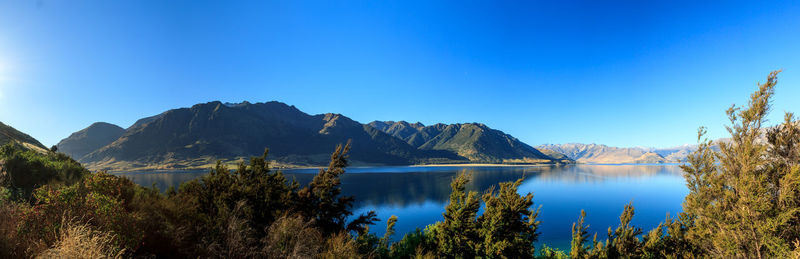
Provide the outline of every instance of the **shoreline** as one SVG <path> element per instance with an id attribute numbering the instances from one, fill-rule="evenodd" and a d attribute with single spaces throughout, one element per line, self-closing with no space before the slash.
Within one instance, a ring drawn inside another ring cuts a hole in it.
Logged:
<path id="1" fill-rule="evenodd" d="M 422 164 L 408 165 L 408 167 L 467 167 L 525 167 L 544 166 L 565 165 L 569 164 L 546 163 L 516 164 L 507 164 L 477 163 L 464 163 L 462 164 Z"/>
<path id="2" fill-rule="evenodd" d="M 503 164 L 481 163 L 451 163 L 447 164 L 422 164 L 400 165 L 355 165 L 347 167 L 349 168 L 361 168 L 384 167 L 530 167 L 553 166 L 582 165 L 596 165 L 619 166 L 634 165 L 649 166 L 679 165 L 682 163 L 620 163 L 616 164 L 604 163 L 548 163 L 526 164 Z M 114 174 L 136 173 L 166 171 L 191 171 L 212 170 L 214 166 L 199 166 L 197 167 L 183 167 L 179 168 L 159 167 L 120 168 L 112 169 L 107 168 L 103 169 L 89 169 L 93 172 L 104 171 Z M 325 166 L 311 166 L 289 165 L 283 164 L 282 166 L 272 167 L 271 170 L 292 170 L 315 169 L 325 168 Z M 232 166 L 228 169 L 235 169 Z"/>
<path id="3" fill-rule="evenodd" d="M 360 168 L 383 167 L 527 167 L 550 166 L 554 166 L 573 165 L 578 163 L 532 163 L 524 164 L 500 163 L 496 164 L 490 163 L 448 163 L 444 164 L 420 164 L 398 165 L 352 165 L 347 168 Z M 104 171 L 116 174 L 164 171 L 190 171 L 213 170 L 215 165 L 208 165 L 188 167 L 151 166 L 127 168 L 86 168 L 94 172 Z M 298 165 L 275 163 L 279 165 L 270 168 L 274 170 L 317 169 L 325 168 L 327 166 L 318 166 Z M 228 165 L 230 169 L 235 169 L 235 166 Z"/>

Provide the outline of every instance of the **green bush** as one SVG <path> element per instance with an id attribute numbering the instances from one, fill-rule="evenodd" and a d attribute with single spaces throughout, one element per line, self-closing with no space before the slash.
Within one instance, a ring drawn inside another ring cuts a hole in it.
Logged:
<path id="1" fill-rule="evenodd" d="M 33 190 L 46 184 L 57 185 L 69 185 L 78 182 L 88 171 L 79 163 L 70 158 L 64 154 L 52 152 L 43 153 L 33 150 L 29 150 L 18 144 L 11 142 L 0 147 L 0 161 L 4 162 L 3 168 L 5 171 L 5 176 L 0 171 L 0 186 L 11 192 L 14 199 L 29 198 Z"/>
<path id="2" fill-rule="evenodd" d="M 43 240 L 48 244 L 53 244 L 64 220 L 83 222 L 92 226 L 97 230 L 109 233 L 114 236 L 114 244 L 128 251 L 136 251 L 144 234 L 138 227 L 139 218 L 136 212 L 132 210 L 130 204 L 137 186 L 128 179 L 100 172 L 87 174 L 82 181 L 74 185 L 57 187 L 50 185 L 46 185 L 35 190 L 33 197 L 33 206 L 23 213 L 19 231 L 23 235 L 29 235 L 31 239 Z"/>

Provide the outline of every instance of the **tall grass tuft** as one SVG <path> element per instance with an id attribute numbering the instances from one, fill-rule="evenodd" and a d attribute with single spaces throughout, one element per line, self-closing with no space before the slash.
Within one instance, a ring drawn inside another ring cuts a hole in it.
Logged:
<path id="1" fill-rule="evenodd" d="M 113 245 L 115 238 L 113 234 L 98 231 L 91 229 L 88 225 L 69 220 L 63 220 L 61 229 L 57 241 L 51 248 L 36 256 L 38 258 L 74 258 L 78 259 L 83 258 L 122 258 L 125 250 Z"/>
<path id="2" fill-rule="evenodd" d="M 325 241 L 325 245 L 324 249 L 321 254 L 318 255 L 318 258 L 357 258 L 361 257 L 358 251 L 358 246 L 354 239 L 347 232 L 341 232 L 330 237 Z"/>
<path id="3" fill-rule="evenodd" d="M 278 219 L 269 227 L 267 236 L 263 241 L 265 255 L 270 258 L 310 258 L 318 254 L 322 248 L 323 238 L 319 230 L 314 227 L 314 222 L 306 219 L 299 215 L 284 215 Z"/>

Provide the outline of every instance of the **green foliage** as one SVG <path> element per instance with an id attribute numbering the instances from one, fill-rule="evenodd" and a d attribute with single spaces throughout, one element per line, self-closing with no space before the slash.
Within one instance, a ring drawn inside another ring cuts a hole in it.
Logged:
<path id="1" fill-rule="evenodd" d="M 397 216 L 393 215 L 387 220 L 387 225 L 385 234 L 381 241 L 382 241 L 382 246 L 387 247 L 388 247 L 390 240 L 391 236 L 395 233 L 394 227 L 397 221 Z"/>
<path id="2" fill-rule="evenodd" d="M 559 259 L 576 258 L 574 257 L 568 256 L 565 252 L 558 249 L 555 249 L 550 247 L 545 244 L 546 245 L 543 245 L 539 252 L 539 254 L 534 258 L 545 259 Z"/>
<path id="3" fill-rule="evenodd" d="M 0 185 L 0 202 L 4 202 L 9 201 L 12 199 L 12 194 L 11 190 L 5 187 L 1 187 Z"/>
<path id="4" fill-rule="evenodd" d="M 391 240 L 391 236 L 394 235 L 395 231 L 394 227 L 397 221 L 397 216 L 393 215 L 387 220 L 387 224 L 386 231 L 384 235 L 380 240 L 380 244 L 377 246 L 376 253 L 379 257 L 385 258 L 389 256 L 391 252 L 390 247 Z"/>
<path id="5" fill-rule="evenodd" d="M 583 225 L 586 214 L 583 210 L 577 223 L 573 223 L 572 240 L 569 258 L 617 258 L 621 257 L 630 258 L 689 258 L 700 257 L 704 254 L 696 249 L 687 238 L 687 232 L 690 227 L 685 223 L 691 221 L 683 215 L 678 221 L 668 216 L 665 221 L 655 228 L 643 235 L 641 229 L 631 226 L 630 222 L 634 214 L 634 207 L 628 203 L 620 216 L 620 225 L 615 229 L 608 228 L 608 238 L 605 243 L 597 241 L 597 234 L 595 234 L 591 243 L 587 246 L 589 225 Z"/>
<path id="6" fill-rule="evenodd" d="M 478 246 L 477 242 L 479 236 L 476 216 L 480 207 L 480 200 L 477 192 L 471 191 L 467 192 L 465 186 L 469 181 L 468 174 L 462 173 L 457 176 L 451 183 L 452 191 L 450 197 L 450 202 L 446 205 L 444 215 L 444 221 L 438 222 L 431 227 L 433 236 L 436 241 L 438 255 L 446 257 L 453 257 L 468 258 L 476 256 Z"/>
<path id="7" fill-rule="evenodd" d="M 587 257 L 587 251 L 585 245 L 588 238 L 588 230 L 589 226 L 584 224 L 584 221 L 586 214 L 584 210 L 581 210 L 581 215 L 577 223 L 573 223 L 572 230 L 572 236 L 571 247 L 569 255 L 570 258 L 583 258 Z M 595 239 L 596 241 L 596 234 Z"/>
<path id="8" fill-rule="evenodd" d="M 711 142 L 707 140 L 701 142 L 700 149 L 689 157 L 690 164 L 683 166 L 690 191 L 684 204 L 684 210 L 694 226 L 688 229 L 688 235 L 701 250 L 714 257 L 745 257 L 756 258 L 789 256 L 791 245 L 800 235 L 798 217 L 800 207 L 798 191 L 800 186 L 800 169 L 797 144 L 800 139 L 797 122 L 788 112 L 783 124 L 766 131 L 766 142 L 763 138 L 765 131 L 762 125 L 770 109 L 770 104 L 779 71 L 770 74 L 766 83 L 759 85 L 759 89 L 752 94 L 746 107 L 732 106 L 727 112 L 731 125 L 726 127 L 731 135 L 730 142 L 719 142 L 720 153 L 710 151 Z M 705 131 L 701 129 L 699 139 L 703 137 Z"/>
<path id="9" fill-rule="evenodd" d="M 495 192 L 494 187 L 490 188 L 482 197 L 485 204 L 485 211 L 478 219 L 480 245 L 478 255 L 489 257 L 528 258 L 533 257 L 535 253 L 533 245 L 538 236 L 537 229 L 540 222 L 536 221 L 539 210 L 531 210 L 533 195 L 529 193 L 523 197 L 516 192 L 523 179 L 519 179 L 514 182 L 499 183 L 500 190 Z"/>
<path id="10" fill-rule="evenodd" d="M 469 175 L 461 173 L 451 183 L 452 190 L 449 204 L 445 207 L 444 220 L 426 227 L 425 232 L 406 236 L 400 242 L 401 246 L 394 251 L 403 251 L 403 256 L 407 256 L 412 251 L 405 246 L 413 242 L 418 245 L 417 252 L 435 252 L 439 257 L 458 258 L 472 258 L 476 257 L 495 258 L 531 258 L 535 256 L 534 243 L 538 236 L 537 229 L 539 224 L 536 220 L 539 210 L 531 210 L 533 195 L 529 193 L 523 197 L 517 193 L 518 187 L 521 183 L 521 179 L 514 182 L 501 183 L 499 190 L 490 189 L 480 198 L 475 191 L 466 191 L 466 185 L 469 181 Z M 486 207 L 484 213 L 478 217 L 481 200 L 485 202 Z"/>
<path id="11" fill-rule="evenodd" d="M 87 174 L 81 182 L 70 186 L 62 187 L 47 185 L 35 190 L 33 197 L 33 206 L 23 211 L 19 225 L 20 235 L 29 239 L 42 240 L 46 243 L 51 244 L 56 241 L 64 219 L 81 221 L 92 226 L 101 231 L 114 235 L 113 243 L 122 249 L 129 250 L 135 250 L 139 245 L 144 233 L 137 227 L 139 218 L 133 211 L 130 205 L 135 191 L 136 185 L 128 179 L 114 176 L 102 172 L 98 173 Z"/>
<path id="12" fill-rule="evenodd" d="M 203 238 L 216 240 L 224 236 L 229 226 L 229 220 L 238 217 L 246 219 L 249 229 L 264 230 L 278 217 L 291 209 L 295 202 L 298 183 L 288 181 L 281 172 L 271 172 L 266 157 L 269 152 L 265 151 L 261 157 L 251 158 L 249 166 L 241 162 L 237 170 L 229 170 L 224 164 L 218 163 L 214 170 L 204 177 L 183 184 L 174 198 L 191 205 L 198 220 L 198 227 L 202 229 L 197 233 Z M 264 231 L 257 231 L 256 238 L 264 238 Z"/>
<path id="13" fill-rule="evenodd" d="M 321 228 L 323 234 L 328 235 L 347 230 L 359 233 L 367 233 L 365 226 L 370 225 L 377 220 L 374 211 L 370 211 L 367 215 L 362 215 L 347 225 L 346 218 L 352 214 L 351 209 L 354 199 L 352 196 L 341 196 L 341 186 L 340 177 L 345 171 L 345 169 L 348 165 L 347 154 L 351 146 L 350 141 L 344 146 L 338 145 L 331 157 L 329 165 L 327 169 L 320 169 L 320 171 L 306 187 L 297 192 L 299 211 L 305 215 L 315 220 L 316 224 Z"/>
<path id="14" fill-rule="evenodd" d="M 631 226 L 630 223 L 634 215 L 634 209 L 631 204 L 627 204 L 624 208 L 623 212 L 620 216 L 620 224 L 613 232 L 610 227 L 608 230 L 608 238 L 605 244 L 606 248 L 607 257 L 614 258 L 625 255 L 626 256 L 630 256 L 641 257 L 641 243 L 637 236 L 642 235 L 642 229 Z"/>
<path id="15" fill-rule="evenodd" d="M 346 217 L 351 214 L 352 197 L 341 197 L 339 177 L 347 165 L 347 151 L 349 146 L 339 147 L 332 157 L 331 166 L 315 179 L 314 186 L 307 187 L 304 193 L 296 182 L 287 180 L 282 173 L 270 171 L 266 158 L 267 152 L 261 157 L 252 158 L 249 165 L 240 164 L 237 170 L 230 170 L 220 164 L 205 177 L 183 184 L 178 191 L 172 189 L 167 195 L 133 184 L 129 179 L 102 173 L 88 173 L 78 164 L 80 175 L 73 185 L 66 181 L 74 170 L 61 155 L 53 153 L 44 154 L 15 149 L 9 145 L 2 150 L 11 167 L 4 167 L 14 173 L 29 173 L 31 169 L 49 173 L 49 177 L 40 177 L 31 181 L 31 186 L 43 186 L 32 191 L 30 205 L 15 208 L 10 221 L 19 231 L 10 236 L 16 239 L 37 240 L 28 245 L 16 245 L 11 248 L 3 248 L 2 254 L 19 254 L 15 247 L 22 247 L 22 253 L 33 256 L 62 240 L 58 240 L 64 219 L 84 225 L 113 237 L 112 244 L 129 255 L 183 257 L 262 257 L 272 254 L 314 255 L 320 253 L 346 254 L 352 251 L 368 254 L 389 255 L 389 234 L 383 240 L 368 233 L 367 225 L 374 221 L 375 213 L 369 213 L 347 224 Z M 282 240 L 286 233 L 319 233 L 321 244 L 323 236 L 335 239 L 326 247 L 317 247 L 301 242 L 294 242 L 294 247 L 270 245 L 271 240 Z M 273 228 L 275 220 L 290 213 L 296 215 Z M 348 233 L 340 234 L 349 230 L 359 233 L 353 240 Z M 396 218 L 392 218 L 388 227 L 391 231 Z"/>
<path id="16" fill-rule="evenodd" d="M 57 185 L 68 185 L 79 181 L 88 171 L 77 162 L 62 153 L 49 152 L 43 153 L 33 150 L 27 149 L 20 145 L 12 142 L 0 147 L 0 162 L 2 162 L 0 173 L 0 186 L 11 192 L 13 197 L 20 198 L 29 198 L 34 189 L 46 184 Z"/>
<path id="17" fill-rule="evenodd" d="M 434 251 L 435 247 L 432 245 L 433 241 L 426 233 L 430 232 L 424 232 L 420 229 L 418 227 L 415 231 L 405 234 L 401 240 L 391 245 L 390 258 L 412 258 L 416 255 L 418 251 L 422 252 L 427 251 Z"/>

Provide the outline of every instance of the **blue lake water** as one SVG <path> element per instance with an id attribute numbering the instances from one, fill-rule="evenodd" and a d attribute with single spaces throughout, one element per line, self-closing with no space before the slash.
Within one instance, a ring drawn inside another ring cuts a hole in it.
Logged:
<path id="1" fill-rule="evenodd" d="M 578 220 L 581 209 L 586 210 L 590 234 L 597 232 L 599 240 L 604 240 L 609 227 L 616 227 L 619 223 L 619 216 L 625 204 L 632 202 L 636 210 L 633 223 L 647 231 L 662 222 L 668 213 L 673 216 L 680 212 L 683 199 L 688 192 L 680 168 L 676 165 L 570 165 L 564 166 L 466 167 L 376 167 L 348 168 L 347 173 L 342 176 L 342 187 L 345 195 L 353 195 L 356 199 L 354 210 L 357 215 L 374 209 L 382 221 L 371 227 L 371 231 L 381 236 L 385 230 L 385 220 L 392 215 L 398 216 L 394 239 L 398 240 L 406 233 L 443 219 L 442 214 L 448 201 L 451 179 L 461 172 L 471 173 L 470 190 L 483 191 L 501 182 L 512 181 L 525 177 L 518 191 L 523 194 L 530 192 L 534 194 L 535 207 L 541 206 L 538 247 L 543 244 L 563 249 L 569 249 L 572 223 Z M 152 171 L 121 174 L 144 186 L 155 186 L 162 190 L 204 175 L 208 171 Z M 293 177 L 302 184 L 307 184 L 319 169 L 291 169 L 282 171 L 289 177 Z"/>

